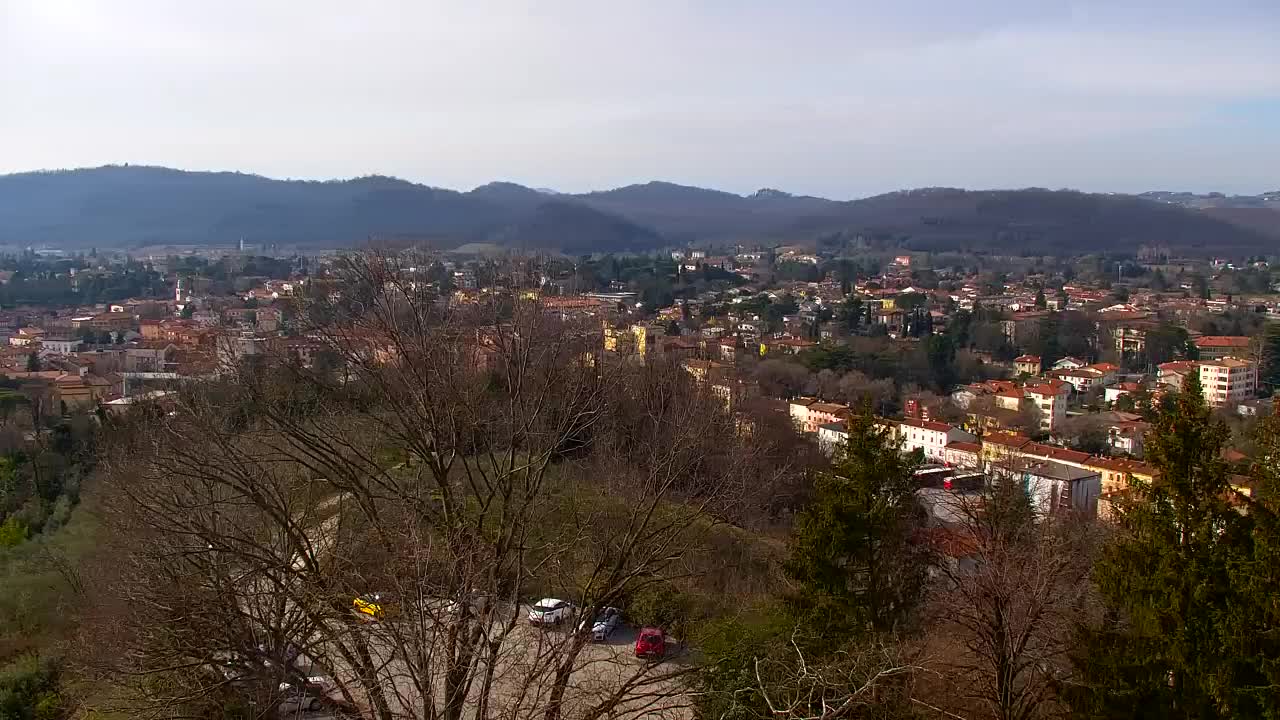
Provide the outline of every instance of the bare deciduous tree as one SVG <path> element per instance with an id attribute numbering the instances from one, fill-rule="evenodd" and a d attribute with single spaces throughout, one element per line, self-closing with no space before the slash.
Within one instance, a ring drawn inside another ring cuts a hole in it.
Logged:
<path id="1" fill-rule="evenodd" d="M 113 567 L 97 590 L 96 621 L 89 626 L 90 666 L 117 682 L 132 714 L 177 717 L 211 699 L 233 698 L 263 712 L 280 702 L 282 682 L 299 688 L 312 673 L 323 672 L 343 704 L 374 718 L 610 718 L 684 714 L 683 664 L 628 661 L 626 647 L 590 643 L 590 618 L 649 586 L 693 572 L 685 559 L 724 523 L 754 512 L 789 467 L 772 444 L 754 442 L 747 424 L 675 366 L 605 363 L 594 328 L 563 323 L 534 304 L 509 300 L 462 311 L 444 311 L 397 261 L 368 255 L 345 260 L 340 296 L 317 298 L 305 311 L 315 322 L 303 343 L 229 364 L 223 380 L 182 390 L 172 414 L 142 411 L 125 424 L 100 501 L 115 538 Z M 570 599 L 580 610 L 558 633 L 527 628 L 524 604 L 539 597 Z M 356 597 L 371 598 L 374 620 L 352 611 Z"/>
<path id="2" fill-rule="evenodd" d="M 1055 694 L 1069 668 L 1066 658 L 1074 622 L 1087 604 L 1095 531 L 1090 521 L 1065 515 L 1037 515 L 1017 478 L 1002 469 L 991 487 L 976 494 L 956 493 L 952 513 L 960 522 L 943 531 L 951 560 L 940 565 L 940 580 L 932 598 L 933 654 L 949 659 L 936 668 L 951 681 L 947 696 L 968 701 L 950 709 L 968 717 L 964 710 L 982 709 L 998 720 L 1030 720 L 1060 713 Z"/>

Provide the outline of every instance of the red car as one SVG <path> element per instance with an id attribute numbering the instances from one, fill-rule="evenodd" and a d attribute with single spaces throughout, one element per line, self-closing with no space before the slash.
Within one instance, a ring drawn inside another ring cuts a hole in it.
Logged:
<path id="1" fill-rule="evenodd" d="M 660 628 L 652 627 L 644 627 L 639 631 L 635 645 L 635 654 L 637 658 L 662 658 L 665 653 L 665 634 Z"/>

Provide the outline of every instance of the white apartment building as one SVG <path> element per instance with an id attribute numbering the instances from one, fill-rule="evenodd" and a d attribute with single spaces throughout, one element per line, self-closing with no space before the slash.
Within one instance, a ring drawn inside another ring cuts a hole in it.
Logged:
<path id="1" fill-rule="evenodd" d="M 948 443 L 974 443 L 978 439 L 974 435 L 945 423 L 908 419 L 889 421 L 894 423 L 895 438 L 902 441 L 904 451 L 921 450 L 927 460 L 935 462 L 946 462 Z"/>
<path id="2" fill-rule="evenodd" d="M 1040 426 L 1042 431 L 1052 432 L 1060 428 L 1066 419 L 1066 411 L 1069 397 L 1073 386 L 1069 383 L 1057 379 L 1053 379 L 1042 383 L 1026 386 L 1023 390 L 1025 397 L 1033 402 L 1040 412 Z"/>
<path id="3" fill-rule="evenodd" d="M 1219 360 L 1207 361 L 1198 363 L 1199 378 L 1206 402 L 1212 407 L 1232 406 L 1256 396 L 1258 377 L 1257 365 L 1250 361 L 1227 357 Z"/>

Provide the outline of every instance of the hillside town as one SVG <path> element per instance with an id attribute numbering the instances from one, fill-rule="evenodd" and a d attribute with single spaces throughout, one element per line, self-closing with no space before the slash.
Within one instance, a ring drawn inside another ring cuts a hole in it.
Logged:
<path id="1" fill-rule="evenodd" d="M 909 450 L 919 449 L 927 462 L 959 472 L 988 469 L 995 459 L 1016 459 L 1025 470 L 1067 490 L 1073 504 L 1103 511 L 1130 477 L 1151 479 L 1142 454 L 1152 408 L 1194 374 L 1208 403 L 1237 429 L 1233 461 L 1248 462 L 1247 425 L 1270 412 L 1277 369 L 1275 321 L 1280 320 L 1280 303 L 1267 262 L 1194 264 L 1163 258 L 1114 261 L 1125 282 L 1077 276 L 1069 267 L 1014 260 L 1003 273 L 911 254 L 843 259 L 782 248 L 764 248 L 721 255 L 698 249 L 671 252 L 667 257 L 457 257 L 405 250 L 404 280 L 444 310 L 516 301 L 537 303 L 546 314 L 596 327 L 601 356 L 613 362 L 675 362 L 727 403 L 767 404 L 828 451 L 842 440 L 845 420 L 862 405 L 870 405 Z M 323 352 L 323 343 L 301 324 L 298 310 L 308 296 L 342 296 L 327 274 L 334 257 L 274 259 L 254 256 L 252 248 L 204 257 L 121 259 L 24 257 L 21 270 L 4 272 L 7 289 L 19 298 L 37 268 L 43 283 L 63 282 L 72 302 L 87 282 L 109 287 L 115 278 L 146 275 L 148 293 L 93 303 L 18 304 L 0 310 L 0 331 L 7 335 L 0 361 L 8 386 L 35 400 L 40 412 L 121 411 L 139 397 L 161 397 L 174 383 L 214 376 L 225 366 L 257 357 L 293 357 L 310 367 Z M 1244 273 L 1264 292 L 1230 292 Z"/>

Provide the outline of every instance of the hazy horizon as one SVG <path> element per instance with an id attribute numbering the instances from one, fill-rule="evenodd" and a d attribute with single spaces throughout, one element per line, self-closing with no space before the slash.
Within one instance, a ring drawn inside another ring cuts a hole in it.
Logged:
<path id="1" fill-rule="evenodd" d="M 616 9 L 578 0 L 536 3 L 500 0 L 480 6 L 437 2 L 370 2 L 356 9 L 333 1 L 268 5 L 240 0 L 193 7 L 143 0 L 0 0 L 0 173 L 124 164 L 244 172 L 282 179 L 326 180 L 378 174 L 460 191 L 498 180 L 574 193 L 658 180 L 747 194 L 763 187 L 842 200 L 916 187 L 1014 188 L 1039 187 L 1127 193 L 1162 190 L 1250 194 L 1278 189 L 1280 159 L 1280 6 L 1264 1 L 1129 3 L 1122 8 L 1096 0 L 1043 8 L 1009 0 L 965 4 L 921 0 L 887 8 L 874 3 L 680 3 L 663 0 Z"/>
<path id="2" fill-rule="evenodd" d="M 1104 194 L 1136 194 L 1148 192 L 1187 192 L 1202 194 L 1219 191 L 1210 188 L 1154 187 L 1143 190 L 1128 192 L 1033 185 L 1018 187 L 972 187 L 925 185 L 907 188 L 893 188 L 866 195 L 838 197 L 793 192 L 784 187 L 764 186 L 745 192 L 737 192 L 721 188 L 680 182 L 666 178 L 652 178 L 618 186 L 572 191 L 498 178 L 474 186 L 454 187 L 417 179 L 377 173 L 369 173 L 338 177 L 306 177 L 269 175 L 230 168 L 185 168 L 134 163 L 114 163 L 106 165 L 58 168 L 39 168 L 0 173 L 0 177 L 29 174 L 87 171 L 121 167 L 158 169 L 188 173 L 204 173 L 215 174 L 228 173 L 254 176 L 273 181 L 292 182 L 345 182 L 373 177 L 384 177 L 435 189 L 465 193 L 493 183 L 514 183 L 530 189 L 560 195 L 571 195 L 601 192 L 654 182 L 724 192 L 746 197 L 762 190 L 777 190 L 798 196 L 802 195 L 836 201 L 851 201 L 894 192 L 938 188 L 957 189 L 969 191 L 1010 191 L 1036 189 Z M 1225 194 L 1229 196 L 1253 196 L 1280 191 L 1280 179 L 1275 187 Z"/>

